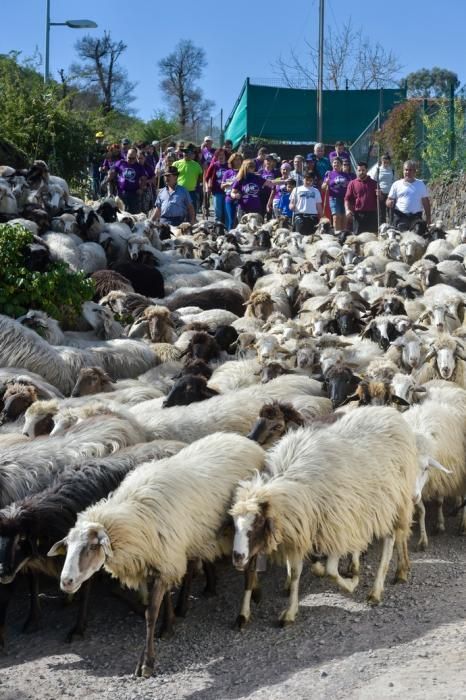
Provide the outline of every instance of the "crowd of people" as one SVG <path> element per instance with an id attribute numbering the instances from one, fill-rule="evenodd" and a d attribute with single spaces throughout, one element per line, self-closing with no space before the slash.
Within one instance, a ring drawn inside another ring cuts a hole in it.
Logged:
<path id="1" fill-rule="evenodd" d="M 424 218 L 430 224 L 430 203 L 426 184 L 416 178 L 416 163 L 408 160 L 403 166 L 403 178 L 397 180 L 390 156 L 387 152 L 369 171 L 367 162 L 359 162 L 354 174 L 349 153 L 343 141 L 337 141 L 333 150 L 326 156 L 324 143 L 316 143 L 312 152 L 286 161 L 264 148 L 259 148 L 256 158 L 245 159 L 240 151 L 233 151 L 233 143 L 227 139 L 220 148 L 214 148 L 212 138 L 206 135 L 200 147 L 182 141 L 169 143 L 165 150 L 158 151 L 159 142 L 131 144 L 128 138 L 104 147 L 104 133 L 98 131 L 91 162 L 95 199 L 103 194 L 120 196 L 130 214 L 153 211 L 151 218 L 174 226 L 186 221 L 192 223 L 201 209 L 207 217 L 212 204 L 215 219 L 231 231 L 244 214 L 257 212 L 265 218 L 282 217 L 289 220 L 294 230 L 304 235 L 312 234 L 322 216 L 328 216 L 336 231 L 344 230 L 377 232 L 379 224 L 388 221 L 399 227 L 410 226 L 415 220 Z"/>

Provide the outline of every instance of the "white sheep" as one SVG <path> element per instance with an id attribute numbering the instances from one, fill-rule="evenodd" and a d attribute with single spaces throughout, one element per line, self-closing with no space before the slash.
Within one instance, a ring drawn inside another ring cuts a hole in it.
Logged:
<path id="1" fill-rule="evenodd" d="M 415 437 L 401 416 L 392 408 L 360 408 L 324 429 L 304 427 L 289 433 L 267 454 L 267 476 L 259 476 L 239 486 L 230 512 L 235 521 L 235 536 L 233 548 L 233 562 L 238 569 L 254 568 L 255 556 L 260 552 L 271 554 L 276 552 L 288 561 L 290 577 L 290 604 L 281 617 L 281 624 L 293 623 L 298 609 L 298 587 L 304 558 L 313 551 L 327 556 L 326 571 L 344 591 L 353 592 L 359 581 L 359 552 L 364 551 L 375 538 L 383 538 L 383 553 L 369 601 L 379 603 L 383 592 L 384 581 L 395 543 L 398 556 L 397 580 L 406 581 L 409 569 L 407 545 L 413 508 L 412 500 L 418 467 Z M 353 552 L 353 579 L 343 579 L 338 572 L 338 558 Z M 249 599 L 245 596 L 241 613 L 246 619 L 249 614 Z"/>
<path id="2" fill-rule="evenodd" d="M 155 463 L 149 462 L 136 468 L 112 495 L 79 514 L 76 525 L 63 540 L 55 544 L 49 553 L 53 556 L 67 547 L 67 554 L 61 577 L 61 589 L 69 593 L 77 591 L 82 584 L 102 567 L 125 585 L 135 589 L 146 583 L 149 591 L 149 603 L 146 615 L 147 627 L 146 643 L 141 660 L 136 669 L 137 675 L 150 676 L 155 668 L 154 629 L 162 599 L 172 586 L 180 582 L 187 570 L 188 560 L 197 558 L 210 562 L 222 554 L 222 542 L 219 535 L 238 480 L 252 476 L 255 470 L 262 470 L 265 453 L 256 443 L 238 435 L 215 433 L 182 450 L 175 456 Z"/>

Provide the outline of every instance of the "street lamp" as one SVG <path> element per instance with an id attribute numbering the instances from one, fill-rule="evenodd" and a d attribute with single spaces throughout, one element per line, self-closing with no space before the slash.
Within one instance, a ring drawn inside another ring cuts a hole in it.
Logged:
<path id="1" fill-rule="evenodd" d="M 50 0 L 46 0 L 46 20 L 45 43 L 44 81 L 44 83 L 47 83 L 49 78 L 49 57 L 50 35 L 50 26 L 68 26 L 69 28 L 76 29 L 97 28 L 97 24 L 90 20 L 85 19 L 81 20 L 69 20 L 59 23 L 50 21 Z"/>

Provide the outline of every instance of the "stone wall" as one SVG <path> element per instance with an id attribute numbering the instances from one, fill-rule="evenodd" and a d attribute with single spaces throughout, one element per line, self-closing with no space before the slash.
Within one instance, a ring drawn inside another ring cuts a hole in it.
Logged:
<path id="1" fill-rule="evenodd" d="M 449 183 L 437 182 L 429 184 L 429 189 L 431 194 L 432 212 L 432 220 L 441 219 L 446 227 L 449 228 L 460 225 L 466 221 L 466 173 L 459 176 Z"/>

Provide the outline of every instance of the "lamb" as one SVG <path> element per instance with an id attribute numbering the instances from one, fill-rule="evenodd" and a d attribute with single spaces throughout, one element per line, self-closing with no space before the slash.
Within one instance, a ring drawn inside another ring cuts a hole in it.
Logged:
<path id="1" fill-rule="evenodd" d="M 246 309 L 245 316 L 247 318 L 253 318 L 265 321 L 267 320 L 274 310 L 274 305 L 270 294 L 266 291 L 254 291 L 247 302 L 245 302 Z"/>
<path id="2" fill-rule="evenodd" d="M 132 325 L 128 334 L 130 338 L 135 338 L 146 337 L 152 342 L 157 342 L 172 343 L 176 341 L 177 337 L 172 316 L 169 310 L 165 307 L 157 305 L 152 305 L 145 307 L 142 313 Z"/>
<path id="3" fill-rule="evenodd" d="M 258 551 L 269 555 L 276 552 L 287 560 L 290 574 L 290 604 L 279 619 L 282 626 L 294 622 L 298 609 L 298 588 L 304 557 L 315 551 L 327 556 L 326 572 L 344 591 L 353 592 L 359 581 L 359 552 L 364 551 L 375 538 L 384 538 L 381 561 L 368 602 L 379 603 L 383 593 L 384 581 L 395 543 L 398 557 L 396 580 L 406 581 L 409 569 L 407 546 L 413 509 L 413 496 L 418 468 L 415 436 L 398 413 L 390 408 L 358 409 L 323 430 L 304 427 L 287 434 L 267 455 L 267 475 L 259 475 L 239 485 L 230 511 L 235 523 L 233 562 L 237 569 L 248 572 L 251 579 L 237 623 L 243 627 L 250 617 L 249 604 L 255 577 L 255 562 Z M 338 558 L 353 552 L 353 579 L 343 579 L 338 572 Z"/>
<path id="4" fill-rule="evenodd" d="M 135 588 L 147 583 L 149 594 L 149 603 L 146 615 L 147 628 L 146 643 L 136 670 L 136 675 L 148 677 L 153 673 L 155 661 L 154 628 L 164 594 L 174 585 L 180 582 L 187 569 L 188 560 L 198 558 L 210 562 L 222 553 L 219 532 L 224 524 L 225 513 L 230 504 L 234 488 L 239 479 L 251 477 L 255 470 L 261 470 L 264 462 L 264 451 L 254 442 L 235 434 L 215 433 L 180 451 L 178 455 L 158 462 L 157 469 L 151 461 L 136 468 L 110 497 L 80 513 L 76 525 L 65 538 L 54 545 L 48 554 L 52 556 L 67 548 L 66 560 L 61 575 L 61 589 L 68 593 L 75 593 L 84 582 L 102 567 L 128 587 Z"/>
<path id="5" fill-rule="evenodd" d="M 47 557 L 47 553 L 54 542 L 63 537 L 74 524 L 78 513 L 85 508 L 106 496 L 118 486 L 129 471 L 147 460 L 161 459 L 175 454 L 184 447 L 183 443 L 156 441 L 124 449 L 114 456 L 90 459 L 57 475 L 52 484 L 46 489 L 17 501 L 0 511 L 0 584 L 7 585 L 3 590 L 0 620 L 5 621 L 6 609 L 13 591 L 11 584 L 19 572 L 41 572 L 58 576 L 58 570 Z M 85 627 L 85 597 L 84 595 L 76 624 L 66 637 L 69 642 L 77 634 L 83 634 Z M 36 597 L 32 595 L 30 613 L 24 629 L 38 622 L 39 609 Z M 3 623 L 0 627 L 0 647 L 4 645 L 4 628 Z"/>
<path id="6" fill-rule="evenodd" d="M 321 392 L 321 384 L 304 376 L 284 375 L 264 385 L 255 385 L 187 406 L 179 406 L 161 410 L 150 401 L 142 403 L 130 409 L 131 413 L 143 423 L 154 439 L 180 439 L 189 443 L 211 433 L 215 429 L 237 432 L 243 435 L 247 434 L 264 401 L 275 399 L 293 402 L 296 396 L 313 396 Z"/>

